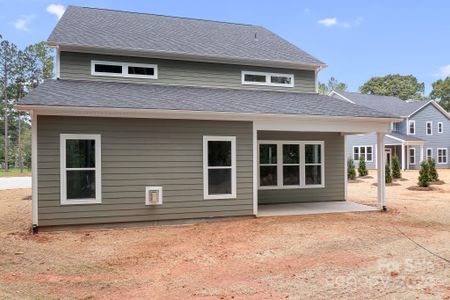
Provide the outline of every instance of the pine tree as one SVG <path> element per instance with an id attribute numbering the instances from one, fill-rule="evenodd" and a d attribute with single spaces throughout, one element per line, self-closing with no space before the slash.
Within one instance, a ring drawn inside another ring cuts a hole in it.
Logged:
<path id="1" fill-rule="evenodd" d="M 433 160 L 432 158 L 428 160 L 430 176 L 431 181 L 437 181 L 439 177 L 436 167 L 436 163 L 434 159 Z"/>
<path id="2" fill-rule="evenodd" d="M 350 180 L 355 180 L 356 178 L 356 171 L 353 159 L 351 158 L 350 157 L 347 161 L 347 178 Z"/>
<path id="3" fill-rule="evenodd" d="M 360 156 L 358 171 L 360 177 L 367 176 L 368 174 L 368 172 L 364 156 Z"/>
<path id="4" fill-rule="evenodd" d="M 428 187 L 431 180 L 430 171 L 430 167 L 429 162 L 425 160 L 421 164 L 421 168 L 419 172 L 419 179 L 418 177 L 419 182 L 419 186 L 424 187 Z"/>
<path id="5" fill-rule="evenodd" d="M 388 183 L 386 184 L 392 183 L 393 177 L 392 179 L 392 174 L 390 166 L 387 164 L 386 163 L 385 170 L 385 183 Z"/>
<path id="6" fill-rule="evenodd" d="M 401 171 L 400 162 L 398 156 L 394 154 L 393 158 L 392 159 L 392 176 L 394 179 L 398 179 L 401 178 Z"/>

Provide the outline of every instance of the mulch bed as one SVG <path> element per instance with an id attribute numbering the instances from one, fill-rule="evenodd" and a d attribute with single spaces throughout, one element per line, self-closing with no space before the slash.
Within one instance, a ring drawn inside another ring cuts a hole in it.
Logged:
<path id="1" fill-rule="evenodd" d="M 392 179 L 395 181 L 408 181 L 408 179 L 404 178 L 400 178 L 396 179 Z"/>
<path id="2" fill-rule="evenodd" d="M 441 185 L 445 184 L 445 182 L 441 180 L 438 180 L 430 182 L 430 185 Z"/>
<path id="3" fill-rule="evenodd" d="M 348 183 L 360 183 L 365 181 L 362 180 L 357 179 L 353 180 L 348 180 Z"/>
<path id="4" fill-rule="evenodd" d="M 364 176 L 358 178 L 362 179 L 372 179 L 375 177 L 368 175 Z"/>
<path id="5" fill-rule="evenodd" d="M 401 184 L 393 182 L 391 183 L 387 183 L 384 185 L 389 187 L 390 186 L 401 186 Z M 378 184 L 376 183 L 371 184 L 374 186 L 378 186 Z"/>
<path id="6" fill-rule="evenodd" d="M 436 191 L 441 189 L 434 187 L 430 186 L 426 187 L 416 186 L 411 186 L 407 188 L 408 190 L 415 191 Z"/>

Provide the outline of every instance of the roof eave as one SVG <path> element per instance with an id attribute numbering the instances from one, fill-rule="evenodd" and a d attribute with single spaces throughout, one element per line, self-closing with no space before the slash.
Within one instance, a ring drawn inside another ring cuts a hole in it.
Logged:
<path id="1" fill-rule="evenodd" d="M 61 43 L 54 41 L 48 40 L 47 43 L 49 47 L 57 47 L 62 51 L 67 51 L 113 55 L 121 55 L 141 57 L 148 56 L 153 58 L 170 59 L 207 62 L 216 63 L 237 64 L 260 66 L 294 69 L 315 70 L 326 68 L 327 64 L 322 63 L 314 64 L 307 64 L 288 61 L 282 61 L 259 59 L 248 59 L 216 56 L 196 55 L 192 54 L 166 51 L 151 51 L 143 49 L 135 49 L 131 50 L 127 49 L 113 48 L 100 47 L 89 45 L 84 45 L 65 43 Z"/>

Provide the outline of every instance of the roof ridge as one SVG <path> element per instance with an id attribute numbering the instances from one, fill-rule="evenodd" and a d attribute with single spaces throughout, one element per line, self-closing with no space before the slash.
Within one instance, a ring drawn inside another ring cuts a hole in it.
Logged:
<path id="1" fill-rule="evenodd" d="M 102 8 L 83 6 L 69 5 L 68 8 L 79 8 L 95 10 L 108 11 L 121 13 L 134 14 L 138 14 L 154 16 L 169 18 L 180 19 L 190 20 L 197 21 L 210 22 L 226 24 L 234 25 L 247 26 L 256 27 L 260 27 L 265 28 L 260 25 L 242 23 L 221 21 L 208 19 L 189 17 L 176 16 L 160 14 L 142 12 L 134 11 L 129 11 L 117 9 Z"/>

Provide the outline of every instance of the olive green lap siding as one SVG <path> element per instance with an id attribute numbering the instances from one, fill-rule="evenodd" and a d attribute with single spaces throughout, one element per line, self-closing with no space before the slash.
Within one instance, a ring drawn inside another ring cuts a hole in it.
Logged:
<path id="1" fill-rule="evenodd" d="M 93 118 L 38 116 L 38 168 L 39 226 L 165 220 L 195 218 L 252 215 L 252 124 L 247 122 L 163 120 L 139 119 Z M 60 133 L 101 134 L 102 148 L 102 204 L 60 205 L 60 162 L 59 137 Z M 203 135 L 217 135 L 236 136 L 237 156 L 237 199 L 203 200 Z M 145 205 L 145 186 L 163 186 L 163 205 L 150 207 Z"/>
<path id="2" fill-rule="evenodd" d="M 315 72 L 306 70 L 296 70 L 280 69 L 224 64 L 193 62 L 131 57 L 113 56 L 81 53 L 65 52 L 61 52 L 60 61 L 60 79 L 83 80 L 87 80 L 140 83 L 147 84 L 166 84 L 232 88 L 276 90 L 294 92 L 315 92 Z M 158 65 L 158 79 L 147 79 L 91 76 L 91 60 L 101 60 L 123 62 L 145 63 Z M 241 80 L 241 70 L 294 74 L 295 80 L 295 87 L 275 87 L 252 85 L 242 85 Z"/>
<path id="3" fill-rule="evenodd" d="M 345 167 L 344 160 L 345 156 L 344 137 L 337 133 L 313 133 L 291 132 L 269 132 L 266 131 L 258 133 L 258 140 L 288 140 L 311 141 L 324 141 L 325 157 L 325 188 L 288 189 L 268 190 L 259 190 L 258 195 L 258 204 L 264 204 L 282 203 L 305 202 L 330 201 L 336 201 L 345 200 Z"/>

